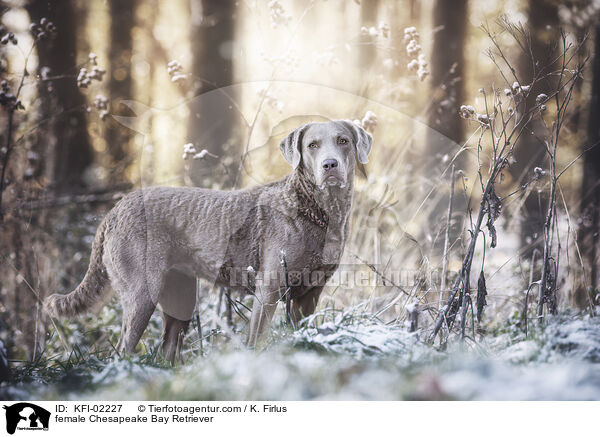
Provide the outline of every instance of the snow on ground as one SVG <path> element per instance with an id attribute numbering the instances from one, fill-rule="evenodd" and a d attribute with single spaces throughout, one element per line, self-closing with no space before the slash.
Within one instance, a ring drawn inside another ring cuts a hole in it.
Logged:
<path id="1" fill-rule="evenodd" d="M 329 322 L 318 324 L 315 317 L 294 333 L 283 333 L 262 351 L 250 351 L 230 343 L 192 360 L 174 370 L 144 364 L 138 359 L 113 359 L 98 371 L 94 371 L 83 386 L 23 385 L 11 388 L 13 394 L 21 398 L 26 392 L 33 399 L 94 399 L 273 400 L 345 399 L 358 400 L 431 399 L 502 400 L 600 400 L 600 318 L 557 317 L 549 321 L 545 331 L 533 330 L 528 337 L 502 334 L 477 343 L 462 344 L 456 339 L 450 339 L 448 351 L 441 352 L 423 342 L 426 333 L 409 333 L 402 327 L 384 324 L 372 318 L 340 313 Z"/>
<path id="2" fill-rule="evenodd" d="M 533 339 L 519 341 L 512 344 L 507 340 L 508 336 L 496 339 L 490 350 L 490 355 L 482 360 L 478 360 L 472 355 L 466 355 L 453 359 L 447 369 L 441 373 L 441 386 L 444 391 L 461 399 L 497 400 L 600 400 L 600 318 L 571 319 L 564 316 L 551 320 L 543 332 L 534 335 Z"/>

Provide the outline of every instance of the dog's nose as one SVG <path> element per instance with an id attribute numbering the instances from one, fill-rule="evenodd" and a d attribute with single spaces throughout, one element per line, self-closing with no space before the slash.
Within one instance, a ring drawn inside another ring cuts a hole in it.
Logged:
<path id="1" fill-rule="evenodd" d="M 323 169 L 326 171 L 328 171 L 338 167 L 339 164 L 337 160 L 335 159 L 325 159 L 327 160 L 323 161 Z"/>

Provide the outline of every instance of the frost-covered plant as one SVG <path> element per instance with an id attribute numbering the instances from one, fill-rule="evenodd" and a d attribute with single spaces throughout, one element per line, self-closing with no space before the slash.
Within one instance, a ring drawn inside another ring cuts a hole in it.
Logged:
<path id="1" fill-rule="evenodd" d="M 167 72 L 171 78 L 171 82 L 176 83 L 182 82 L 186 80 L 187 76 L 183 71 L 182 65 L 176 60 L 171 60 L 167 65 Z"/>
<path id="2" fill-rule="evenodd" d="M 209 153 L 206 149 L 202 149 L 201 151 L 197 151 L 197 150 L 193 143 L 188 143 L 184 145 L 183 159 L 185 160 L 189 159 L 198 160 L 202 159 L 208 155 L 215 157 L 215 156 Z"/>
<path id="3" fill-rule="evenodd" d="M 523 84 L 499 43 L 497 35 L 483 27 L 494 48 L 489 54 L 505 84 L 503 92 L 493 87 L 489 93 L 483 88 L 479 90 L 484 97 L 483 105 L 479 110 L 471 105 L 461 105 L 458 113 L 467 120 L 477 123 L 478 141 L 476 147 L 479 186 L 482 194 L 476 220 L 472 218 L 468 207 L 471 225 L 470 240 L 460 271 L 452 286 L 450 296 L 438 316 L 430 340 L 434 339 L 444 323 L 450 330 L 460 310 L 460 326 L 461 338 L 466 337 L 467 309 L 473 305 L 470 288 L 471 267 L 479 234 L 483 232 L 484 225 L 488 229 L 491 249 L 496 246 L 497 238 L 495 223 L 502 211 L 502 202 L 509 196 L 524 192 L 528 184 L 546 175 L 546 171 L 536 166 L 532 180 L 502 199 L 495 193 L 495 185 L 503 176 L 503 172 L 509 165 L 519 139 L 533 119 L 539 119 L 547 128 L 547 138 L 537 138 L 544 147 L 550 163 L 550 196 L 544 227 L 544 241 L 543 268 L 540 280 L 536 282 L 539 286 L 538 316 L 542 318 L 544 303 L 552 313 L 556 313 L 556 279 L 558 256 L 553 253 L 553 242 L 555 238 L 556 214 L 556 185 L 559 177 L 570 165 L 560 172 L 556 171 L 556 156 L 560 132 L 575 84 L 579 80 L 583 66 L 573 61 L 583 44 L 572 46 L 567 42 L 567 37 L 562 33 L 560 58 L 562 62 L 560 69 L 553 69 L 553 61 L 544 66 L 540 61 L 531 59 L 538 66 L 531 83 Z M 528 46 L 531 40 L 525 28 L 501 21 L 501 27 L 529 54 Z M 534 105 L 527 104 L 529 95 L 536 86 L 550 77 L 558 77 L 556 86 L 549 94 L 541 93 L 536 96 Z M 482 263 L 477 290 L 477 316 L 479 320 L 485 304 L 486 286 L 484 270 Z M 486 174 L 482 160 L 484 137 L 492 147 Z M 550 100 L 555 104 L 554 118 L 546 120 L 544 115 Z"/>
<path id="4" fill-rule="evenodd" d="M 93 103 L 94 107 L 99 111 L 99 115 L 101 120 L 105 120 L 108 116 L 109 102 L 108 98 L 101 94 L 97 94 Z"/>
<path id="5" fill-rule="evenodd" d="M 281 114 L 285 106 L 284 102 L 277 98 L 273 91 L 267 86 L 265 86 L 260 88 L 257 92 L 257 96 L 262 99 L 263 99 L 265 103 L 275 109 Z"/>
<path id="6" fill-rule="evenodd" d="M 91 52 L 88 56 L 89 62 L 92 67 L 90 70 L 84 67 L 81 68 L 77 77 L 77 83 L 78 87 L 82 88 L 86 88 L 90 86 L 94 80 L 98 81 L 102 81 L 103 77 L 106 72 L 106 70 L 97 65 L 97 55 Z"/>
<path id="7" fill-rule="evenodd" d="M 408 70 L 415 73 L 420 81 L 422 81 L 430 74 L 427 68 L 428 64 L 425 59 L 419 40 L 419 34 L 415 27 L 409 27 L 404 29 L 404 41 L 406 44 L 406 50 L 407 54 L 411 59 L 407 65 Z"/>
<path id="8" fill-rule="evenodd" d="M 276 0 L 270 0 L 268 4 L 269 12 L 269 16 L 270 24 L 271 28 L 276 28 L 280 26 L 286 26 L 291 21 L 292 17 L 285 10 L 282 5 L 280 1 Z"/>
<path id="9" fill-rule="evenodd" d="M 293 49 L 288 51 L 281 55 L 274 55 L 270 56 L 266 53 L 261 51 L 260 54 L 261 58 L 267 63 L 271 65 L 274 69 L 278 69 L 285 74 L 289 74 L 297 71 L 301 64 L 300 60 L 300 56 L 296 50 Z"/>
<path id="10" fill-rule="evenodd" d="M 369 110 L 365 113 L 365 114 L 363 118 L 359 121 L 358 119 L 354 120 L 354 123 L 368 131 L 372 133 L 377 125 L 377 117 L 375 113 Z"/>
<path id="11" fill-rule="evenodd" d="M 367 35 L 374 38 L 380 37 L 381 38 L 389 38 L 390 34 L 390 27 L 386 22 L 381 21 L 377 27 L 373 26 L 367 27 L 365 26 L 361 27 L 361 35 Z"/>

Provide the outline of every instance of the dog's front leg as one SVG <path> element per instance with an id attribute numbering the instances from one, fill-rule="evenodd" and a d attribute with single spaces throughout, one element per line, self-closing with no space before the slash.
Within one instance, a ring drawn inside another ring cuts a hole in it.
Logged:
<path id="1" fill-rule="evenodd" d="M 248 337 L 247 342 L 248 347 L 255 348 L 264 330 L 269 326 L 277 305 L 279 298 L 279 287 L 263 287 L 267 290 L 257 290 L 253 300 L 252 312 Z"/>

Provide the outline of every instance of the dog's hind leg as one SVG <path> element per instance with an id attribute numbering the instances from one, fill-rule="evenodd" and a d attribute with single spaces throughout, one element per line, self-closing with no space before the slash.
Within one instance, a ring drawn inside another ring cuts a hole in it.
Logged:
<path id="1" fill-rule="evenodd" d="M 123 313 L 122 330 L 118 345 L 118 349 L 120 352 L 124 351 L 131 354 L 135 352 L 135 349 L 157 305 L 146 291 L 142 291 L 134 294 L 136 298 L 125 302 L 122 301 L 123 307 Z"/>
<path id="2" fill-rule="evenodd" d="M 163 343 L 161 348 L 161 352 L 167 360 L 174 364 L 178 350 L 181 346 L 183 336 L 192 318 L 196 300 L 196 278 L 175 270 L 169 270 L 167 274 L 159 296 L 159 302 L 162 313 L 163 321 Z"/>
<path id="3" fill-rule="evenodd" d="M 307 291 L 305 294 L 296 299 L 292 299 L 291 318 L 294 326 L 297 326 L 298 322 L 303 318 L 313 314 L 315 310 L 321 293 L 323 289 L 323 286 L 316 286 Z"/>
<path id="4" fill-rule="evenodd" d="M 183 321 L 169 315 L 163 311 L 162 313 L 163 319 L 163 341 L 161 351 L 166 360 L 168 360 L 173 366 L 175 363 L 176 356 L 179 355 L 183 341 L 183 338 L 191 320 Z"/>

